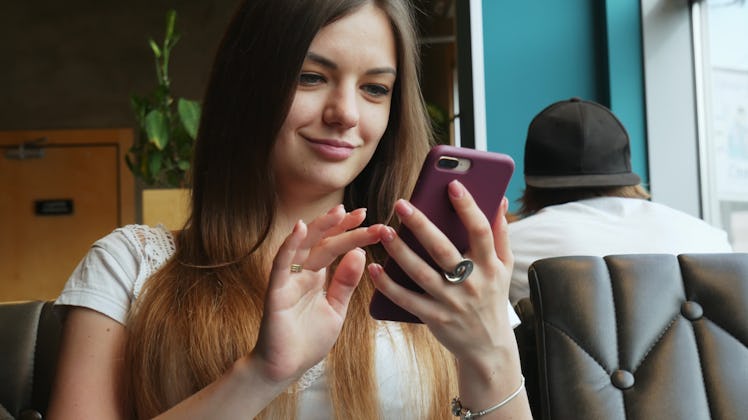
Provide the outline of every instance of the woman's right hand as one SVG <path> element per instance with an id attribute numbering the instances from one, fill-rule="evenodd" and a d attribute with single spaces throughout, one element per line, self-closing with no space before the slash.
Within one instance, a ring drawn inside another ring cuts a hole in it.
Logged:
<path id="1" fill-rule="evenodd" d="M 279 249 L 272 266 L 258 341 L 250 356 L 266 381 L 277 384 L 278 388 L 284 389 L 327 355 L 340 333 L 351 297 L 362 276 L 365 264 L 365 254 L 361 247 L 375 243 L 379 240 L 381 225 L 374 225 L 367 228 L 359 227 L 365 217 L 365 209 L 359 209 L 347 214 L 340 204 L 308 225 L 299 220 Z M 328 266 L 343 255 L 328 284 Z M 291 272 L 292 263 L 304 268 L 298 272 Z"/>

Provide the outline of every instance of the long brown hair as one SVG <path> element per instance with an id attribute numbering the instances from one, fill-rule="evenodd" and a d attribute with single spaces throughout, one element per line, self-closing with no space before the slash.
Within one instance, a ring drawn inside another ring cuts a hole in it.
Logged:
<path id="1" fill-rule="evenodd" d="M 359 9 L 363 4 L 373 3 L 388 15 L 397 41 L 398 65 L 388 126 L 371 161 L 344 192 L 346 208 L 368 207 L 366 223 L 388 222 L 396 198 L 409 196 L 420 164 L 433 140 L 419 84 L 419 58 L 413 11 L 407 0 L 338 0 L 334 1 L 292 0 L 257 0 L 243 2 L 230 24 L 218 50 L 205 98 L 192 172 L 192 211 L 189 221 L 177 237 L 177 254 L 147 281 L 127 320 L 128 338 L 126 354 L 128 398 L 137 418 L 150 417 L 162 412 L 217 379 L 239 358 L 249 353 L 256 342 L 266 287 L 268 262 L 273 256 L 267 240 L 274 223 L 276 201 L 270 155 L 274 141 L 291 105 L 304 57 L 316 33 L 324 26 Z M 330 393 L 336 418 L 379 419 L 374 360 L 375 323 L 367 313 L 373 286 L 366 275 L 354 294 L 343 329 L 327 360 Z M 423 375 L 415 380 L 422 385 L 422 404 L 429 418 L 449 418 L 445 403 L 455 390 L 454 364 L 451 357 L 423 326 L 407 325 L 403 329 Z M 296 393 L 283 393 L 259 416 L 263 418 L 293 418 L 296 413 Z M 384 256 L 380 247 L 370 247 L 367 259 L 381 261 Z"/>
<path id="2" fill-rule="evenodd" d="M 580 200 L 599 197 L 617 197 L 628 198 L 649 199 L 650 195 L 642 185 L 603 187 L 548 188 L 543 188 L 533 187 L 528 185 L 519 199 L 521 206 L 519 210 L 516 214 L 519 218 L 528 216 L 547 206 L 557 205 Z"/>

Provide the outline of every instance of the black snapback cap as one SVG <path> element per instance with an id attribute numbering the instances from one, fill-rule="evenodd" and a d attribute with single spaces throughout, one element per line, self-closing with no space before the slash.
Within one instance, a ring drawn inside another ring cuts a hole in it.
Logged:
<path id="1" fill-rule="evenodd" d="M 570 99 L 553 103 L 536 115 L 529 126 L 525 145 L 524 166 L 525 182 L 529 187 L 548 188 L 604 187 L 638 185 L 641 181 L 639 176 L 632 172 L 631 167 L 629 137 L 625 127 L 609 109 L 597 103 L 577 98 Z"/>

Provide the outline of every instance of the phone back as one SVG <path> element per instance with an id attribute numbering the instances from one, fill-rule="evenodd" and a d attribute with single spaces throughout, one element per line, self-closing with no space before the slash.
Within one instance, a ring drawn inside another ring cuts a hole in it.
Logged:
<path id="1" fill-rule="evenodd" d="M 457 179 L 466 187 L 490 222 L 494 220 L 514 169 L 514 162 L 510 156 L 504 154 L 451 146 L 442 145 L 433 147 L 424 162 L 417 182 L 410 200 L 412 204 L 425 214 L 452 242 L 462 254 L 469 246 L 467 232 L 459 217 L 450 202 L 447 189 L 450 181 Z M 417 317 L 399 307 L 378 291 L 375 291 L 370 307 L 370 315 L 376 319 L 418 323 L 422 322 Z M 410 279 L 390 257 L 384 264 L 385 272 L 394 280 L 408 289 L 422 293 L 423 289 Z M 442 271 L 407 227 L 401 226 L 398 234 L 413 250 L 438 271 Z M 464 168 L 466 162 L 470 167 Z"/>

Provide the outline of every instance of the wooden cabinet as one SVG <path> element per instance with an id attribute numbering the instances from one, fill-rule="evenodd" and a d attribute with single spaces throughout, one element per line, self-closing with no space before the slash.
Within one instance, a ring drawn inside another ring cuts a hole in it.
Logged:
<path id="1" fill-rule="evenodd" d="M 135 221 L 134 180 L 124 161 L 124 155 L 132 143 L 134 133 L 129 129 L 103 129 L 98 130 L 10 131 L 0 132 L 0 235 L 0 301 L 32 299 L 52 299 L 56 297 L 70 274 L 95 240 L 124 224 Z"/>

